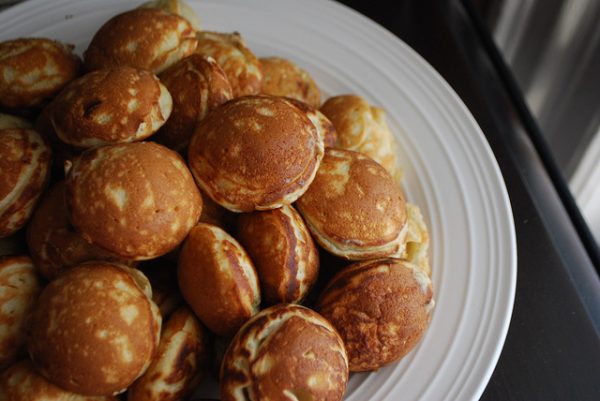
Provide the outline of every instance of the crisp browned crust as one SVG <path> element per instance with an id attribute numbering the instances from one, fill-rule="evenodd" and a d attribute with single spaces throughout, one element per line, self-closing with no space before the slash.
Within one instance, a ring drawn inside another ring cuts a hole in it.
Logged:
<path id="1" fill-rule="evenodd" d="M 344 341 L 347 350 L 352 372 L 376 370 L 403 357 L 415 346 L 428 326 L 433 303 L 431 283 L 428 277 L 414 265 L 395 259 L 383 259 L 356 263 L 336 274 L 324 290 L 316 308 L 337 329 Z"/>
<path id="2" fill-rule="evenodd" d="M 51 160 L 51 150 L 39 134 L 32 129 L 20 128 L 0 129 L 0 238 L 7 237 L 15 232 L 24 225 L 31 215 L 34 207 L 39 197 L 42 193 L 49 179 L 49 171 Z"/>
<path id="3" fill-rule="evenodd" d="M 373 160 L 361 154 L 351 151 L 327 148 L 314 182 L 296 204 L 299 211 L 304 218 L 315 239 L 327 250 L 346 259 L 357 260 L 401 254 L 405 243 L 407 219 L 405 201 L 401 190 L 386 170 Z"/>
<path id="4" fill-rule="evenodd" d="M 48 285 L 42 293 L 31 317 L 27 344 L 29 353 L 38 371 L 52 382 L 67 390 L 86 395 L 112 395 L 122 392 L 147 369 L 159 343 L 161 320 L 158 308 L 150 299 L 151 294 L 138 285 L 139 279 L 129 273 L 127 268 L 102 262 L 95 262 L 81 265 L 66 271 Z"/>
<path id="5" fill-rule="evenodd" d="M 187 3 L 183 0 L 151 0 L 140 5 L 140 7 L 152 8 L 156 8 L 161 9 L 168 12 L 176 14 L 188 20 L 193 28 L 198 31 L 201 29 L 200 24 L 199 18 L 197 14 L 193 8 Z"/>
<path id="6" fill-rule="evenodd" d="M 237 238 L 251 257 L 258 272 L 261 289 L 261 294 L 265 304 L 270 305 L 281 303 L 295 303 L 302 300 L 317 279 L 319 267 L 319 261 L 317 249 L 300 215 L 290 206 L 286 206 L 270 211 L 248 213 L 239 216 L 237 227 Z"/>
<path id="7" fill-rule="evenodd" d="M 80 59 L 72 53 L 73 46 L 48 39 L 40 38 L 24 38 L 0 42 L 0 106 L 12 109 L 39 106 L 60 91 L 64 86 L 78 75 L 81 65 Z"/>
<path id="8" fill-rule="evenodd" d="M 0 305 L 4 306 L 0 310 L 0 369 L 4 368 L 17 359 L 21 352 L 25 341 L 25 330 L 31 312 L 42 288 L 42 282 L 36 273 L 31 258 L 24 256 L 14 256 L 12 257 L 0 257 Z"/>
<path id="9" fill-rule="evenodd" d="M 173 112 L 166 124 L 153 139 L 175 150 L 182 150 L 186 147 L 198 124 L 212 109 L 233 98 L 231 86 L 226 75 L 213 58 L 206 58 L 199 54 L 193 54 L 161 73 L 160 78 L 173 97 Z"/>
<path id="10" fill-rule="evenodd" d="M 340 95 L 328 99 L 321 107 L 320 111 L 332 122 L 336 129 L 338 138 L 337 147 L 363 153 L 372 158 L 386 168 L 391 175 L 397 179 L 401 178 L 401 172 L 397 162 L 397 148 L 396 141 L 385 120 L 385 113 L 382 109 L 372 106 L 364 99 L 356 95 Z"/>
<path id="11" fill-rule="evenodd" d="M 295 106 L 299 108 L 307 114 L 307 116 L 315 126 L 319 135 L 322 139 L 325 147 L 336 147 L 337 141 L 337 133 L 333 124 L 321 111 L 299 100 L 288 98 Z"/>
<path id="12" fill-rule="evenodd" d="M 120 261 L 117 256 L 84 240 L 74 229 L 68 219 L 64 201 L 64 182 L 58 182 L 44 196 L 35 210 L 27 229 L 27 244 L 36 268 L 45 278 L 51 280 L 62 271 L 67 268 L 92 260 Z"/>
<path id="13" fill-rule="evenodd" d="M 76 394 L 61 388 L 53 384 L 41 375 L 35 371 L 31 361 L 25 359 L 11 366 L 0 375 L 0 399 L 7 401 L 113 401 L 117 401 L 117 398 L 112 396 L 88 396 Z"/>
<path id="14" fill-rule="evenodd" d="M 224 71 L 228 78 L 232 88 L 234 97 L 249 95 L 254 95 L 260 93 L 263 77 L 259 60 L 256 57 L 246 45 L 239 33 L 222 33 L 203 31 L 197 33 L 198 44 L 196 52 L 204 56 L 214 58 Z"/>
<path id="15" fill-rule="evenodd" d="M 138 8 L 120 14 L 112 18 L 104 24 L 94 36 L 84 55 L 85 68 L 89 71 L 120 66 L 129 66 L 148 70 L 158 74 L 181 59 L 193 53 L 196 48 L 197 42 L 195 35 L 195 31 L 189 22 L 184 18 L 156 8 Z"/>
<path id="16" fill-rule="evenodd" d="M 50 120 L 56 134 L 65 143 L 81 148 L 86 148 L 118 143 L 137 141 L 147 138 L 159 129 L 170 116 L 172 108 L 172 99 L 167 89 L 151 72 L 128 67 L 116 67 L 89 73 L 71 83 L 54 99 L 50 108 Z"/>
<path id="17" fill-rule="evenodd" d="M 71 222 L 86 240 L 126 259 L 142 260 L 149 259 L 165 254 L 177 246 L 196 223 L 201 213 L 202 201 L 200 194 L 188 169 L 179 155 L 163 146 L 150 142 L 143 142 L 102 147 L 86 151 L 75 160 L 66 180 L 66 202 Z"/>
<path id="18" fill-rule="evenodd" d="M 179 285 L 183 296 L 199 318 L 212 332 L 222 336 L 232 336 L 239 328 L 244 323 L 259 310 L 260 298 L 260 292 L 257 276 L 252 263 L 246 253 L 235 239 L 218 227 L 201 223 L 192 229 L 180 253 L 178 272 Z"/>
<path id="19" fill-rule="evenodd" d="M 348 362 L 344 345 L 338 333 L 323 317 L 310 309 L 295 305 L 282 304 L 264 310 L 243 326 L 229 346 L 222 364 L 220 388 L 221 400 L 226 401 L 313 400 L 337 401 L 342 399 L 348 378 Z"/>
<path id="20" fill-rule="evenodd" d="M 301 101 L 315 108 L 319 108 L 320 104 L 320 90 L 311 76 L 304 70 L 289 60 L 277 57 L 269 57 L 259 59 L 263 76 L 261 93 L 270 95 L 288 97 Z"/>
<path id="21" fill-rule="evenodd" d="M 208 362 L 208 337 L 207 333 L 193 313 L 188 307 L 183 306 L 174 311 L 163 326 L 160 343 L 158 350 L 148 369 L 129 389 L 127 396 L 127 401 L 149 401 L 182 400 L 189 397 L 206 373 Z"/>
<path id="22" fill-rule="evenodd" d="M 234 99 L 218 107 L 201 122 L 192 139 L 188 151 L 188 158 L 191 169 L 198 184 L 214 201 L 235 212 L 273 209 L 293 202 L 304 193 L 314 178 L 323 154 L 323 143 L 314 126 L 304 112 L 284 98 L 265 96 L 249 96 Z"/>

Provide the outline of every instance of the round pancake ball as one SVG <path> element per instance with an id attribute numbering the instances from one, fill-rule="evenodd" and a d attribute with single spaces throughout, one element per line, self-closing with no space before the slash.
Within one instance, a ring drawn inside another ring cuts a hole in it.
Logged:
<path id="1" fill-rule="evenodd" d="M 156 8 L 137 8 L 115 16 L 106 22 L 94 36 L 84 55 L 85 66 L 88 71 L 121 66 L 129 66 L 150 71 L 157 74 L 184 58 L 193 53 L 197 45 L 195 30 L 185 18 Z"/>
<path id="2" fill-rule="evenodd" d="M 298 201 L 296 205 L 318 243 L 328 251 L 338 256 L 352 260 L 372 259 L 378 257 L 401 255 L 404 250 L 407 230 L 406 204 L 400 187 L 383 167 L 368 157 L 356 152 L 327 148 L 320 168 L 313 183 L 308 190 Z"/>
<path id="3" fill-rule="evenodd" d="M 356 263 L 337 273 L 324 289 L 316 309 L 337 329 L 344 341 L 348 353 L 350 370 L 352 372 L 376 370 L 403 357 L 416 345 L 428 326 L 433 305 L 431 282 L 426 274 L 414 265 L 395 259 L 383 259 Z"/>
<path id="4" fill-rule="evenodd" d="M 59 92 L 63 87 L 78 75 L 81 65 L 80 59 L 72 53 L 73 47 L 53 40 L 42 38 L 23 38 L 0 42 L 0 106 L 10 109 L 15 109 L 39 106 Z"/>
<path id="5" fill-rule="evenodd" d="M 196 31 L 201 30 L 199 18 L 196 12 L 189 4 L 182 0 L 153 0 L 144 3 L 139 7 L 152 8 L 157 8 L 171 13 L 176 14 L 186 19 Z"/>
<path id="6" fill-rule="evenodd" d="M 319 264 L 318 252 L 309 232 L 297 211 L 291 206 L 286 205 L 278 209 L 268 211 L 248 213 L 239 215 L 237 226 L 237 238 L 251 257 L 258 273 L 261 290 L 261 295 L 265 304 L 270 305 L 281 303 L 293 303 L 300 302 L 311 288 L 318 276 Z"/>
<path id="7" fill-rule="evenodd" d="M 209 354 L 207 333 L 191 310 L 187 306 L 182 306 L 173 312 L 163 326 L 159 347 L 156 355 L 146 372 L 129 388 L 127 395 L 127 401 L 149 401 L 182 400 L 187 399 L 192 393 L 206 374 Z"/>
<path id="8" fill-rule="evenodd" d="M 217 203 L 233 212 L 245 212 L 274 209 L 293 202 L 305 192 L 314 178 L 323 155 L 323 142 L 315 127 L 305 113 L 284 98 L 265 96 L 249 96 L 234 99 L 214 109 L 199 125 L 188 147 L 188 160 L 196 181 L 203 191 Z"/>
<path id="9" fill-rule="evenodd" d="M 67 176 L 65 197 L 70 220 L 84 239 L 125 259 L 138 260 L 151 259 L 167 253 L 179 244 L 198 221 L 202 208 L 202 198 L 186 165 L 179 155 L 163 146 L 150 142 L 133 143 L 109 146 L 88 150 L 75 160 Z"/>
<path id="10" fill-rule="evenodd" d="M 224 358 L 221 370 L 220 392 L 222 401 L 261 400 L 320 400 L 337 401 L 343 398 L 348 378 L 348 360 L 344 345 L 339 335 L 329 322 L 317 313 L 307 308 L 296 305 L 281 304 L 264 310 L 243 326 L 231 343 Z"/>
<path id="11" fill-rule="evenodd" d="M 198 124 L 212 109 L 229 100 L 233 97 L 231 87 L 226 75 L 213 58 L 206 58 L 198 54 L 193 54 L 179 62 L 160 74 L 160 78 L 173 97 L 173 111 L 169 119 L 164 126 L 153 139 L 175 150 L 182 150 L 186 147 Z"/>
<path id="12" fill-rule="evenodd" d="M 200 223 L 192 229 L 182 248 L 179 259 L 178 274 L 179 287 L 184 298 L 200 319 L 212 332 L 220 336 L 233 336 L 239 328 L 259 310 L 260 300 L 260 293 L 258 279 L 253 265 L 246 253 L 236 240 L 219 227 L 204 223 Z"/>
<path id="13" fill-rule="evenodd" d="M 228 78 L 232 88 L 234 97 L 249 95 L 254 95 L 260 93 L 263 77 L 259 60 L 246 45 L 240 34 L 236 32 L 232 33 L 222 33 L 205 31 L 197 32 L 198 46 L 196 52 L 206 57 L 210 57 L 214 58 L 224 71 Z"/>
<path id="14" fill-rule="evenodd" d="M 398 165 L 396 139 L 386 123 L 384 110 L 371 105 L 362 97 L 355 95 L 340 95 L 329 98 L 319 109 L 333 124 L 337 132 L 337 147 L 363 153 L 372 158 L 386 168 L 391 175 L 397 179 L 401 178 L 401 171 Z"/>
<path id="15" fill-rule="evenodd" d="M 65 183 L 61 181 L 53 186 L 42 198 L 32 217 L 27 229 L 27 244 L 36 268 L 46 279 L 51 280 L 64 270 L 90 260 L 120 261 L 117 256 L 88 242 L 73 228 L 68 219 L 64 198 Z"/>
<path id="16" fill-rule="evenodd" d="M 138 270 L 134 276 L 132 269 L 104 262 L 90 262 L 66 271 L 48 285 L 42 293 L 31 316 L 27 344 L 29 353 L 38 371 L 50 381 L 66 390 L 85 395 L 113 395 L 123 392 L 131 383 L 145 372 L 156 352 L 160 340 L 161 319 L 158 307 L 150 300 L 151 294 L 147 281 Z"/>
<path id="17" fill-rule="evenodd" d="M 288 97 L 301 101 L 315 108 L 320 107 L 320 90 L 311 76 L 305 71 L 292 62 L 288 60 L 278 57 L 268 57 L 259 59 L 263 75 L 261 93 L 270 95 Z"/>
<path id="18" fill-rule="evenodd" d="M 63 142 L 78 148 L 87 148 L 119 143 L 138 141 L 147 138 L 158 130 L 170 116 L 172 108 L 172 99 L 166 87 L 150 72 L 128 67 L 116 67 L 89 73 L 71 83 L 54 99 L 50 108 L 50 120 L 56 134 Z"/>
<path id="19" fill-rule="evenodd" d="M 35 130 L 23 128 L 0 129 L 0 238 L 8 237 L 22 227 L 28 220 L 38 199 L 42 193 L 49 179 L 49 171 L 51 160 L 51 151 L 48 145 Z"/>
<path id="20" fill-rule="evenodd" d="M 76 394 L 58 387 L 50 382 L 35 370 L 30 360 L 22 360 L 9 368 L 0 374 L 0 399 L 7 401 L 117 401 L 117 398 L 112 396 L 88 396 Z"/>
<path id="21" fill-rule="evenodd" d="M 42 288 L 41 280 L 36 273 L 31 258 L 24 256 L 0 257 L 0 313 L 0 369 L 5 367 L 17 359 L 25 342 L 25 333 L 27 322 Z"/>

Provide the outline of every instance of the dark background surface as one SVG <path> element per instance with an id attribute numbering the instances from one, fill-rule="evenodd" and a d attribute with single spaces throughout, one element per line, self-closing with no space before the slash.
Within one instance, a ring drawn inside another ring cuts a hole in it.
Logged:
<path id="1" fill-rule="evenodd" d="M 341 2 L 368 16 L 401 38 L 429 62 L 451 85 L 468 107 L 485 134 L 496 156 L 506 183 L 513 210 L 517 235 L 518 257 L 517 289 L 514 310 L 507 338 L 499 361 L 481 400 L 600 400 L 600 286 L 597 274 L 597 257 L 581 222 L 577 211 L 572 208 L 570 194 L 565 193 L 566 185 L 554 168 L 552 159 L 545 151 L 544 144 L 518 90 L 491 45 L 489 38 L 478 22 L 476 7 L 467 1 L 413 0 L 386 2 L 343 0 Z"/>

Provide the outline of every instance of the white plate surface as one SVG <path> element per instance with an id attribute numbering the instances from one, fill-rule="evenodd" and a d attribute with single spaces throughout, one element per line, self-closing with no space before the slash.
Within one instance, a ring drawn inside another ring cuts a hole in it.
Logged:
<path id="1" fill-rule="evenodd" d="M 326 95 L 357 93 L 388 112 L 388 121 L 401 146 L 399 156 L 405 171 L 404 187 L 409 200 L 421 207 L 430 228 L 432 242 L 431 255 L 436 306 L 430 327 L 418 347 L 399 363 L 370 374 L 352 375 L 346 400 L 475 400 L 481 395 L 497 361 L 507 332 L 514 299 L 516 272 L 516 247 L 513 220 L 506 188 L 493 155 L 481 131 L 465 106 L 445 81 L 418 55 L 392 34 L 363 16 L 334 2 L 319 0 L 201 0 L 190 2 L 199 13 L 204 29 L 223 31 L 239 31 L 258 56 L 276 55 L 291 59 L 311 73 Z M 94 33 L 108 18 L 140 3 L 135 1 L 104 0 L 31 0 L 0 13 L 0 40 L 24 36 L 46 36 L 75 44 L 79 54 L 84 50 Z M 216 394 L 209 384 L 201 392 Z"/>

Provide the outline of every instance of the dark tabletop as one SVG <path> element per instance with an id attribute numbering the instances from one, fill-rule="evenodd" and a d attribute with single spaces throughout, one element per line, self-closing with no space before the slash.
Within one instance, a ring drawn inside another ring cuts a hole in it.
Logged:
<path id="1" fill-rule="evenodd" d="M 598 262 L 597 248 L 574 205 L 565 185 L 517 88 L 471 3 L 458 1 L 429 0 L 371 1 L 345 0 L 341 1 L 373 19 L 397 35 L 426 59 L 452 86 L 477 120 L 492 148 L 506 183 L 513 210 L 517 236 L 518 258 L 517 288 L 513 314 L 507 338 L 497 366 L 481 400 L 600 400 L 600 281 L 597 274 Z"/>

